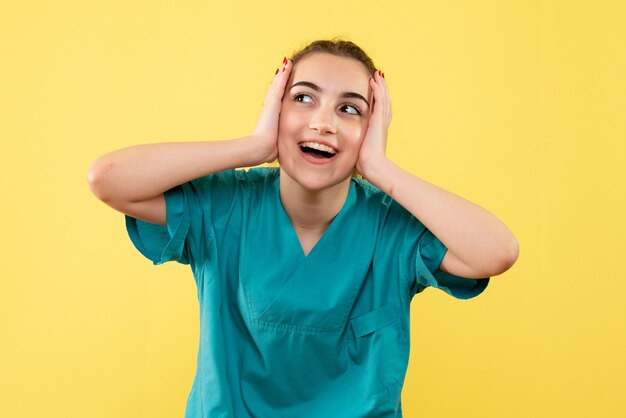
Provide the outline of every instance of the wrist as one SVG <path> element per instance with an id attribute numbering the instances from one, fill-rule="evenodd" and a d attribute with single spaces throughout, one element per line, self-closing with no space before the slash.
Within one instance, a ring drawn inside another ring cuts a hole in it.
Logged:
<path id="1" fill-rule="evenodd" d="M 372 155 L 360 155 L 359 160 L 357 166 L 358 171 L 367 179 L 376 177 L 379 171 L 381 171 L 381 167 L 385 164 L 386 156 L 384 155 L 370 154 Z"/>
<path id="2" fill-rule="evenodd" d="M 367 164 L 364 164 L 362 174 L 364 178 L 387 194 L 391 194 L 393 187 L 393 171 L 395 164 L 384 155 L 373 157 L 367 160 Z"/>
<path id="3" fill-rule="evenodd" d="M 266 145 L 268 141 L 264 141 L 260 136 L 254 134 L 249 136 L 239 139 L 242 153 L 245 157 L 247 167 L 248 166 L 254 166 L 273 161 L 277 158 L 277 150 L 275 144 L 271 146 Z"/>

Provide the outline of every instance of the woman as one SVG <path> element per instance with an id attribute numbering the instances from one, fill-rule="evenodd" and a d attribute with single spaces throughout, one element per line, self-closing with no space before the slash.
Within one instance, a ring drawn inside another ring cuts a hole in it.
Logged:
<path id="1" fill-rule="evenodd" d="M 401 417 L 400 396 L 409 357 L 409 304 L 414 295 L 431 285 L 459 298 L 471 298 L 484 290 L 490 277 L 506 271 L 517 259 L 518 245 L 510 231 L 488 211 L 406 172 L 386 158 L 385 152 L 391 109 L 384 76 L 360 48 L 348 41 L 316 41 L 283 63 L 276 73 L 252 136 L 218 142 L 165 143 L 131 147 L 105 155 L 94 162 L 88 176 L 94 195 L 126 215 L 128 233 L 138 249 L 156 265 L 172 260 L 191 265 L 198 290 L 201 324 L 198 368 L 187 404 L 186 417 Z M 281 167 L 234 170 L 277 159 Z M 369 181 L 352 176 L 355 169 Z"/>

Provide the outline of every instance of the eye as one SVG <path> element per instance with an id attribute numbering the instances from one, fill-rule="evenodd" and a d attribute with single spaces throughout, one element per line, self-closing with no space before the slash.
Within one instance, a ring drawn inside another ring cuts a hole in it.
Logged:
<path id="1" fill-rule="evenodd" d="M 347 112 L 348 114 L 357 115 L 361 115 L 361 113 L 359 109 L 355 106 L 347 104 L 345 105 L 343 105 L 342 108 L 349 108 L 353 110 Z"/>
<path id="2" fill-rule="evenodd" d="M 301 93 L 293 96 L 294 100 L 297 102 L 302 102 L 309 103 L 312 101 L 311 96 Z M 307 98 L 311 101 L 305 101 L 303 98 Z M 301 99 L 302 98 L 302 101 Z"/>

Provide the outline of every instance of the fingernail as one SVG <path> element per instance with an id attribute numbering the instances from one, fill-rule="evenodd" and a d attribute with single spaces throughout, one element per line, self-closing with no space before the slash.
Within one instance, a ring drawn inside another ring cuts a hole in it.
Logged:
<path id="1" fill-rule="evenodd" d="M 385 77 L 384 72 L 383 71 L 382 76 L 384 79 Z"/>
<path id="2" fill-rule="evenodd" d="M 275 75 L 278 74 L 279 70 L 277 67 L 275 74 Z"/>
<path id="3" fill-rule="evenodd" d="M 282 69 L 283 73 L 285 71 L 285 67 L 283 67 Z"/>
<path id="4" fill-rule="evenodd" d="M 286 57 L 284 57 L 283 62 L 284 65 L 287 61 Z"/>

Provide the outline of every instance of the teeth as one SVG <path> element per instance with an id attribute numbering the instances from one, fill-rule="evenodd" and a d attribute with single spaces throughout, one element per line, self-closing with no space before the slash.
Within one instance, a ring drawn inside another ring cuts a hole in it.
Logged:
<path id="1" fill-rule="evenodd" d="M 314 142 L 305 142 L 301 144 L 301 146 L 327 152 L 331 154 L 335 154 L 336 152 L 335 150 L 330 147 L 326 145 Z"/>

